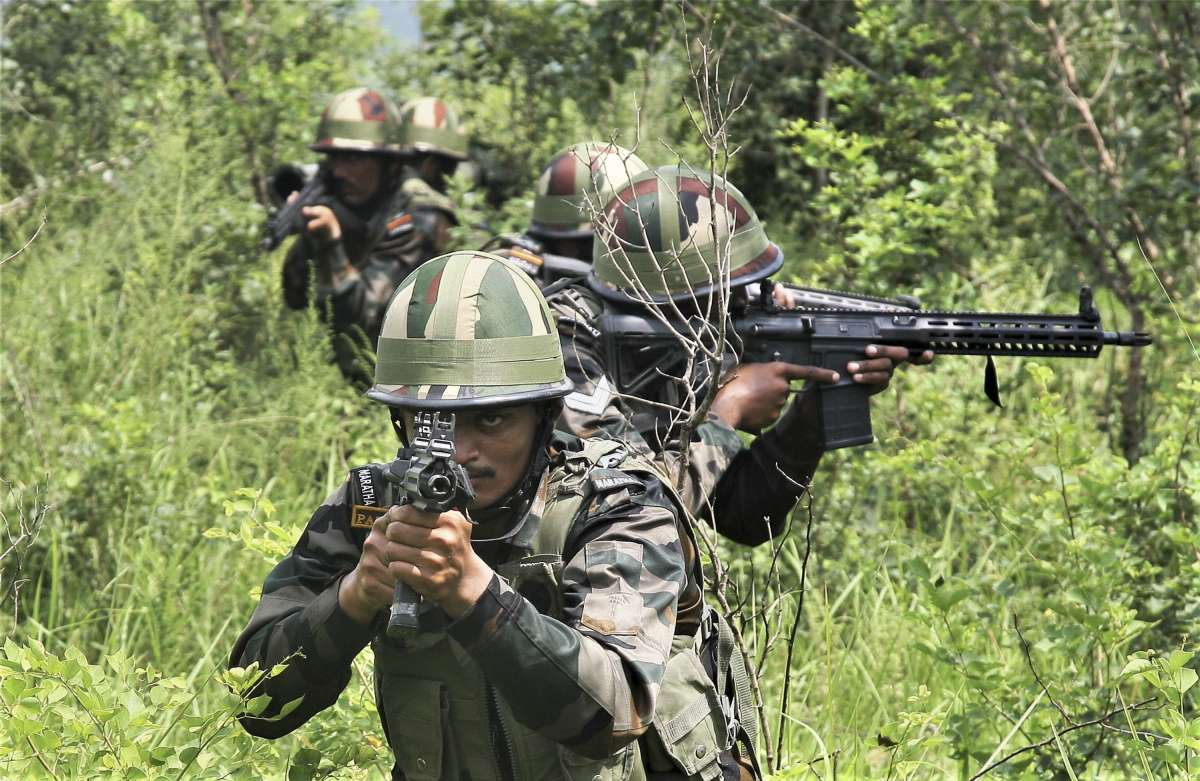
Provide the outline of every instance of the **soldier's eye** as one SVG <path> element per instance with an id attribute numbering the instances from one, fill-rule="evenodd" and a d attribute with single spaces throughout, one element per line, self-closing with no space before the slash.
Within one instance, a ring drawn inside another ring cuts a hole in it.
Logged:
<path id="1" fill-rule="evenodd" d="M 478 421 L 481 428 L 488 429 L 495 429 L 500 427 L 507 421 L 507 415 L 500 412 L 486 413 L 479 416 Z"/>

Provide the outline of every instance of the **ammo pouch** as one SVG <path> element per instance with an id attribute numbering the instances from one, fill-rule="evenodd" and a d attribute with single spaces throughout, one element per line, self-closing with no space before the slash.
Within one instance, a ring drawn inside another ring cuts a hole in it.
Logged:
<path id="1" fill-rule="evenodd" d="M 706 605 L 699 631 L 694 635 L 677 635 L 673 640 L 671 653 L 657 700 L 654 723 L 640 741 L 643 761 L 649 781 L 713 781 L 717 779 L 763 779 L 754 752 L 756 725 L 747 669 L 728 625 L 717 611 Z"/>

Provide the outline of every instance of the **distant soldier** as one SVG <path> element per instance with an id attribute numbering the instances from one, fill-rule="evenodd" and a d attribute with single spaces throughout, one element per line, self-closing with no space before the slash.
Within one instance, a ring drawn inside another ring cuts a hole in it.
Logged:
<path id="1" fill-rule="evenodd" d="M 531 222 L 523 235 L 498 237 L 492 242 L 503 247 L 499 252 L 517 262 L 545 286 L 565 277 L 581 277 L 587 274 L 591 266 L 593 235 L 592 216 L 600 212 L 617 189 L 632 177 L 647 170 L 646 164 L 632 152 L 614 144 L 594 141 L 574 144 L 558 152 L 549 162 L 537 180 Z"/>
<path id="2" fill-rule="evenodd" d="M 409 204 L 414 220 L 413 245 L 429 257 L 441 254 L 447 248 L 450 227 L 457 224 L 454 202 L 447 196 L 447 179 L 454 175 L 459 163 L 468 160 L 468 138 L 454 109 L 436 97 L 420 97 L 405 102 L 399 109 L 399 142 L 406 161 L 403 188 L 409 199 Z"/>
<path id="3" fill-rule="evenodd" d="M 416 265 L 429 258 L 411 244 L 415 215 L 409 211 L 409 197 L 402 189 L 401 149 L 395 108 L 377 91 L 359 88 L 338 94 L 325 109 L 318 124 L 315 142 L 309 148 L 324 155 L 317 174 L 326 180 L 325 195 L 301 210 L 304 223 L 283 264 L 283 295 L 288 306 L 299 310 L 309 305 L 310 281 L 315 274 L 316 305 L 331 326 L 335 359 L 345 378 L 364 387 L 369 383 L 373 351 L 387 303 L 396 287 Z"/>
<path id="4" fill-rule="evenodd" d="M 739 364 L 731 350 L 719 370 L 721 385 L 708 412 L 687 443 L 678 442 L 678 409 L 686 414 L 708 386 L 701 376 L 675 378 L 664 373 L 653 399 L 617 395 L 598 318 L 606 311 L 657 312 L 670 320 L 682 316 L 721 317 L 725 314 L 708 306 L 723 297 L 732 309 L 747 300 L 747 288 L 781 269 L 784 253 L 769 239 L 751 206 L 733 185 L 686 166 L 667 166 L 635 176 L 606 206 L 603 226 L 594 241 L 594 264 L 585 284 L 570 285 L 548 296 L 556 316 L 567 369 L 577 388 L 566 400 L 560 427 L 584 437 L 603 437 L 645 444 L 672 472 L 681 449 L 686 449 L 689 467 L 682 487 L 690 511 L 714 524 L 720 533 L 742 544 L 756 545 L 782 533 L 789 513 L 808 485 L 824 451 L 813 388 L 802 391 L 789 403 L 795 381 L 834 382 L 838 374 L 832 369 L 775 362 Z M 905 348 L 871 345 L 862 359 L 842 367 L 855 381 L 881 391 L 887 386 L 895 366 L 909 358 Z M 738 431 L 759 434 L 751 445 L 744 445 Z M 721 254 L 726 256 L 727 266 L 717 265 Z"/>

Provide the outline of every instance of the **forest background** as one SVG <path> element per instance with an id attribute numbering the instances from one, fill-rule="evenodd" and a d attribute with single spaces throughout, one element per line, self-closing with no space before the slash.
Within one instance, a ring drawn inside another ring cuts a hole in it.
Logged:
<path id="1" fill-rule="evenodd" d="M 951 4 L 926 0 L 543 3 L 458 0 L 420 5 L 424 44 L 398 51 L 355 2 L 15 0 L 4 4 L 0 96 L 0 404 L 3 412 L 0 655 L 0 778 L 383 778 L 391 762 L 374 713 L 367 660 L 338 704 L 283 741 L 251 740 L 232 719 L 249 672 L 225 672 L 225 656 L 250 614 L 261 579 L 349 466 L 393 455 L 387 417 L 340 381 L 316 316 L 285 311 L 279 292 L 280 254 L 259 253 L 267 171 L 278 162 L 303 161 L 321 107 L 336 91 L 366 83 L 401 99 L 432 93 L 454 104 L 468 123 L 484 184 L 458 187 L 461 246 L 525 225 L 539 169 L 557 149 L 581 139 L 616 139 L 653 164 L 708 160 L 695 124 L 696 74 L 707 50 L 730 108 L 728 170 L 786 253 L 786 279 L 879 295 L 917 294 L 927 309 L 1074 312 L 1080 284 L 1093 284 L 1107 327 L 1153 331 L 1152 348 L 1104 352 L 1098 361 L 1006 360 L 999 366 L 1005 408 L 993 409 L 980 392 L 981 361 L 945 357 L 929 369 L 902 371 L 872 404 L 877 444 L 827 456 L 788 536 L 777 546 L 720 549 L 746 645 L 760 674 L 764 758 L 779 778 L 1188 778 L 1197 773 L 1196 644 L 1199 610 L 1200 305 L 1200 16 L 1189 2 Z"/>

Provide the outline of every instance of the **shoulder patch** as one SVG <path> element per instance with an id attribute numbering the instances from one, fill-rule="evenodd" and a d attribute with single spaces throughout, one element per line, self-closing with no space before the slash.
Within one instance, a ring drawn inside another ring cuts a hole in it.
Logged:
<path id="1" fill-rule="evenodd" d="M 602 414 L 607 407 L 613 396 L 612 389 L 607 376 L 603 376 L 594 385 L 590 394 L 577 389 L 566 396 L 564 400 L 565 406 L 576 412 L 595 415 Z"/>
<path id="2" fill-rule="evenodd" d="M 377 519 L 385 515 L 387 511 L 385 508 L 368 506 L 353 504 L 351 508 L 350 524 L 352 528 L 363 529 L 371 529 Z"/>
<path id="3" fill-rule="evenodd" d="M 413 215 L 406 211 L 396 215 L 386 224 L 387 237 L 392 238 L 412 231 L 414 227 Z"/>

